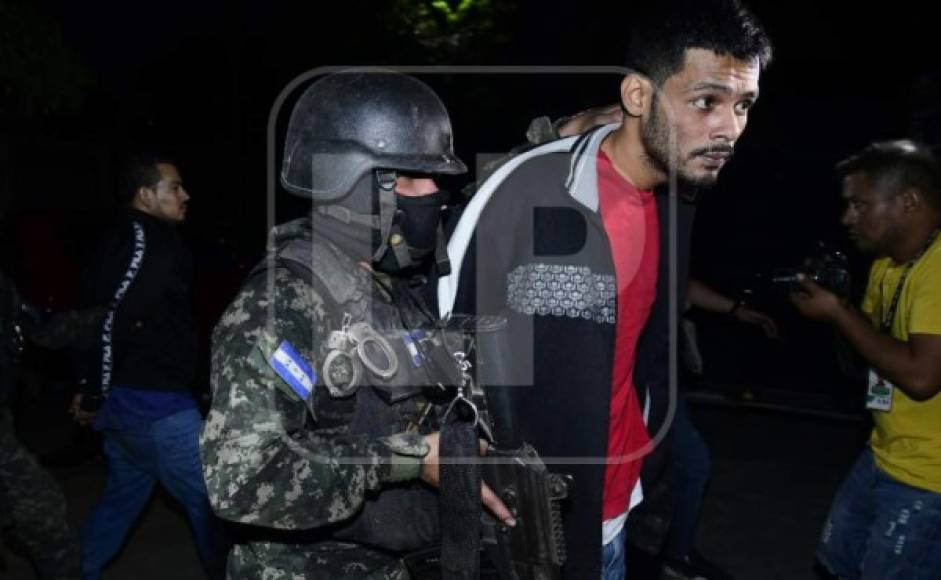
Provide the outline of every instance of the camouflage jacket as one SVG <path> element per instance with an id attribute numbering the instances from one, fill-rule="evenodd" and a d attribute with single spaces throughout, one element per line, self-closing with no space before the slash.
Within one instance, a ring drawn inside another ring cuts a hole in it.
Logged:
<path id="1" fill-rule="evenodd" d="M 395 377 L 385 382 L 374 377 L 351 396 L 339 396 L 323 383 L 329 336 L 345 322 L 367 319 L 402 353 L 407 353 L 402 320 L 420 318 L 417 312 L 403 312 L 402 300 L 375 274 L 310 233 L 310 221 L 301 220 L 278 227 L 274 233 L 281 252 L 286 240 L 310 244 L 321 279 L 325 270 L 339 278 L 326 285 L 292 270 L 276 258 L 273 264 L 250 278 L 218 322 L 213 335 L 211 381 L 213 402 L 200 440 L 205 477 L 212 507 L 219 516 L 244 525 L 246 541 L 239 542 L 229 560 L 229 575 L 239 578 L 408 578 L 396 557 L 402 552 L 422 547 L 409 540 L 385 545 L 381 535 L 416 526 L 424 539 L 437 533 L 437 513 L 413 514 L 408 501 L 391 510 L 378 509 L 411 493 L 435 497 L 418 479 L 422 459 L 429 449 L 416 426 L 428 402 L 421 393 L 390 402 L 377 395 L 384 387 L 395 394 L 416 380 L 404 354 Z M 292 376 L 275 363 L 287 344 L 297 366 L 309 365 L 310 396 L 292 386 Z M 362 531 L 364 520 L 372 524 L 371 533 Z"/>

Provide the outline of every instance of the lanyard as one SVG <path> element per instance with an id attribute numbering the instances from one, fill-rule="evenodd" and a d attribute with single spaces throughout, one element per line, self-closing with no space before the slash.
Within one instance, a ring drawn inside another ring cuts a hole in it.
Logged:
<path id="1" fill-rule="evenodd" d="M 901 293 L 909 275 L 915 264 L 927 251 L 941 232 L 941 228 L 936 228 L 926 241 L 919 251 L 907 262 L 899 281 L 896 286 L 892 301 L 889 309 L 882 314 L 880 327 L 882 332 L 889 333 L 895 318 Z M 883 276 L 883 281 L 888 271 Z M 882 285 L 880 283 L 880 291 Z"/>

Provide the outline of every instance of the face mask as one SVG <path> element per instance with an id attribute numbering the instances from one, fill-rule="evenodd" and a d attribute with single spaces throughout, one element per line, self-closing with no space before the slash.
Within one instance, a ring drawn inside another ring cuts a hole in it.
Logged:
<path id="1" fill-rule="evenodd" d="M 436 238 L 444 196 L 443 192 L 439 191 L 433 194 L 418 197 L 404 196 L 396 193 L 397 214 L 396 221 L 400 228 L 407 244 L 410 256 L 417 263 L 432 253 L 435 248 Z"/>

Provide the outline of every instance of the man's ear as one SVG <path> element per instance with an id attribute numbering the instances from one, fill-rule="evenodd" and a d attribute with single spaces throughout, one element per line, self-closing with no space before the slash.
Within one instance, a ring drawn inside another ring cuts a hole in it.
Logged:
<path id="1" fill-rule="evenodd" d="M 153 206 L 155 197 L 155 193 L 153 189 L 145 186 L 141 186 L 136 191 L 133 200 L 133 205 L 143 209 L 151 209 Z"/>
<path id="2" fill-rule="evenodd" d="M 620 88 L 621 103 L 627 114 L 633 117 L 638 117 L 645 116 L 649 113 L 651 104 L 653 100 L 653 86 L 650 80 L 645 76 L 635 72 L 631 72 L 623 78 Z"/>
<path id="3" fill-rule="evenodd" d="M 919 190 L 914 188 L 908 188 L 900 194 L 900 199 L 903 208 L 906 212 L 921 211 L 924 206 L 925 201 L 923 193 Z"/>

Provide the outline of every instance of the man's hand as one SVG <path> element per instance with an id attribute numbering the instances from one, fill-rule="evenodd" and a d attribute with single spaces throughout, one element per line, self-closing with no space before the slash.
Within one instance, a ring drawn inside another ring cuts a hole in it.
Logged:
<path id="1" fill-rule="evenodd" d="M 82 410 L 81 406 L 83 397 L 83 393 L 76 393 L 73 397 L 71 406 L 68 412 L 73 416 L 73 420 L 82 426 L 86 426 L 91 425 L 94 421 L 96 416 L 96 412 L 89 412 Z"/>
<path id="2" fill-rule="evenodd" d="M 843 304 L 835 294 L 801 276 L 802 289 L 791 294 L 791 300 L 802 314 L 810 318 L 830 322 L 840 332 L 870 366 L 879 370 L 881 376 L 889 380 L 910 398 L 916 401 L 925 401 L 941 393 L 941 335 L 912 333 L 905 342 L 874 327 L 870 320 L 860 312 Z"/>
<path id="3" fill-rule="evenodd" d="M 436 432 L 423 437 L 429 446 L 429 453 L 424 457 L 420 474 L 421 479 L 435 488 L 439 487 L 440 477 L 439 452 L 439 433 Z M 508 526 L 515 526 L 515 521 L 510 511 L 495 493 L 484 482 L 481 492 L 482 503 L 494 516 Z M 480 454 L 483 455 L 487 449 L 487 444 L 484 440 L 480 440 Z"/>
<path id="4" fill-rule="evenodd" d="M 837 295 L 815 283 L 802 274 L 798 274 L 798 279 L 801 289 L 790 294 L 790 300 L 804 316 L 816 320 L 831 322 L 845 307 Z"/>
<path id="5" fill-rule="evenodd" d="M 750 308 L 746 306 L 739 306 L 734 313 L 735 318 L 742 322 L 750 324 L 755 324 L 759 325 L 768 338 L 776 338 L 778 335 L 778 329 L 776 324 L 773 319 L 761 312 Z"/>

